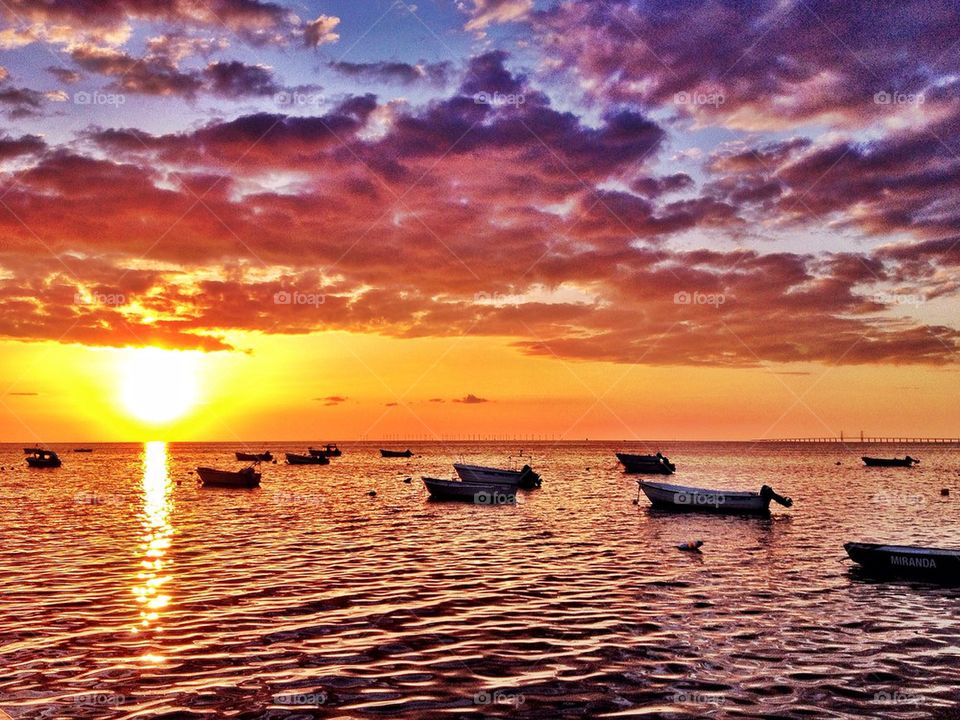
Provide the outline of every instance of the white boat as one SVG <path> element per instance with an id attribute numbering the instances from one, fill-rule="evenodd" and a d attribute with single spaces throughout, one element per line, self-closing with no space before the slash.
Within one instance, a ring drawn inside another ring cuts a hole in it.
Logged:
<path id="1" fill-rule="evenodd" d="M 529 489 L 541 486 L 541 477 L 528 464 L 519 470 L 509 470 L 459 463 L 455 462 L 453 466 L 461 480 L 465 483 L 514 486 Z"/>
<path id="2" fill-rule="evenodd" d="M 711 512 L 737 514 L 749 513 L 760 514 L 769 512 L 769 504 L 772 499 L 786 507 L 792 506 L 792 500 L 777 494 L 769 486 L 763 485 L 760 492 L 708 489 L 646 481 L 639 481 L 639 486 L 654 507 L 679 511 Z"/>

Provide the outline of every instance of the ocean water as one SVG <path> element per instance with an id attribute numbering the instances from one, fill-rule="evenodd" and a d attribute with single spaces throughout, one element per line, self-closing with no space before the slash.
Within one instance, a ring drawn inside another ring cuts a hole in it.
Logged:
<path id="1" fill-rule="evenodd" d="M 960 698 L 960 590 L 902 581 L 882 583 L 859 574 L 845 558 L 843 542 L 857 540 L 960 547 L 960 448 L 940 446 L 832 446 L 677 442 L 658 445 L 679 466 L 673 483 L 756 491 L 764 483 L 795 500 L 791 510 L 775 505 L 768 519 L 654 512 L 613 457 L 628 443 L 530 444 L 502 443 L 416 444 L 414 459 L 380 459 L 376 444 L 343 443 L 344 456 L 323 467 L 265 464 L 262 488 L 249 491 L 198 487 L 195 466 L 239 467 L 230 444 L 97 445 L 93 454 L 76 454 L 57 444 L 65 465 L 57 470 L 28 470 L 19 446 L 0 446 L 0 709 L 13 718 L 266 718 L 893 717 L 950 717 Z M 543 475 L 543 489 L 522 493 L 517 505 L 485 506 L 429 502 L 420 475 L 449 477 L 455 460 L 488 464 L 533 464 Z M 922 460 L 912 469 L 866 469 L 858 456 L 908 453 Z M 676 543 L 704 539 L 703 554 L 680 552 Z M 295 450 L 297 445 L 265 443 L 245 449 Z"/>

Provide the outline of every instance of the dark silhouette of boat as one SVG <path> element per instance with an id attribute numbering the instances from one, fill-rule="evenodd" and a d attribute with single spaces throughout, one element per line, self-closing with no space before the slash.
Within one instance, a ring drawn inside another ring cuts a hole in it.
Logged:
<path id="1" fill-rule="evenodd" d="M 204 486 L 232 487 L 243 488 L 252 488 L 260 485 L 261 475 L 251 466 L 239 471 L 228 471 L 205 467 L 198 467 L 197 472 Z"/>
<path id="2" fill-rule="evenodd" d="M 30 451 L 31 455 L 26 458 L 27 463 L 30 467 L 39 468 L 56 468 L 61 467 L 62 463 L 56 452 L 39 448 L 35 448 Z"/>
<path id="3" fill-rule="evenodd" d="M 844 547 L 851 560 L 857 563 L 868 573 L 884 576 L 900 576 L 926 580 L 944 584 L 960 584 L 960 550 L 910 546 L 887 545 L 871 543 L 847 542 Z"/>
<path id="4" fill-rule="evenodd" d="M 675 465 L 659 452 L 654 455 L 642 455 L 626 453 L 615 453 L 618 459 L 624 467 L 626 473 L 661 474 L 668 475 L 674 473 L 676 469 Z"/>
<path id="5" fill-rule="evenodd" d="M 876 458 L 864 456 L 861 458 L 867 467 L 911 467 L 913 464 L 921 462 L 907 455 L 905 458 Z"/>
<path id="6" fill-rule="evenodd" d="M 342 451 L 334 444 L 328 444 L 320 448 L 309 448 L 309 452 L 311 456 L 334 457 L 339 457 L 342 455 Z"/>
<path id="7" fill-rule="evenodd" d="M 524 465 L 520 470 L 511 470 L 459 463 L 454 463 L 453 467 L 462 481 L 466 483 L 497 485 L 503 485 L 531 489 L 540 487 L 542 482 L 541 476 L 528 465 Z"/>
<path id="8" fill-rule="evenodd" d="M 256 462 L 269 462 L 273 460 L 273 456 L 269 451 L 261 453 L 251 453 L 235 452 L 236 459 L 239 461 Z"/>
<path id="9" fill-rule="evenodd" d="M 78 453 L 92 453 L 94 449 L 90 448 L 75 448 L 74 447 L 73 452 Z"/>
<path id="10" fill-rule="evenodd" d="M 409 458 L 413 456 L 413 452 L 409 449 L 402 451 L 388 450 L 380 448 L 380 453 L 383 458 Z"/>
<path id="11" fill-rule="evenodd" d="M 27 447 L 23 447 L 23 451 L 25 455 L 30 455 L 35 453 L 41 450 L 40 446 L 36 446 L 31 448 Z"/>
<path id="12" fill-rule="evenodd" d="M 510 504 L 516 502 L 516 486 L 481 483 L 472 483 L 423 477 L 422 479 L 433 500 L 467 502 L 483 505 L 491 505 Z"/>
<path id="13" fill-rule="evenodd" d="M 767 485 L 763 485 L 759 492 L 699 488 L 648 481 L 639 481 L 639 487 L 648 498 L 655 508 L 686 512 L 704 512 L 728 514 L 765 514 L 769 512 L 769 505 L 772 500 L 786 507 L 791 507 L 793 503 L 791 499 L 780 495 Z"/>
<path id="14" fill-rule="evenodd" d="M 291 465 L 327 465 L 331 462 L 325 455 L 303 455 L 292 453 L 285 453 L 287 463 Z"/>

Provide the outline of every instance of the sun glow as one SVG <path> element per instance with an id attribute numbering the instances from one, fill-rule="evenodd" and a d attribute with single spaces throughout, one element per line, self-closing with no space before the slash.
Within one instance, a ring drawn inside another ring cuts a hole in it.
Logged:
<path id="1" fill-rule="evenodd" d="M 143 348 L 128 351 L 122 362 L 121 372 L 120 397 L 125 408 L 132 416 L 148 423 L 159 424 L 180 418 L 194 407 L 198 398 L 198 384 L 197 380 L 199 361 L 198 354 L 194 352 L 172 351 L 155 348 Z"/>

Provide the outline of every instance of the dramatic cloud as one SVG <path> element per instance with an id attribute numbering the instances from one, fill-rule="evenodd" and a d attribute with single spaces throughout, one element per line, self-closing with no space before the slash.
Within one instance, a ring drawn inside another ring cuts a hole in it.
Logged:
<path id="1" fill-rule="evenodd" d="M 310 47 L 314 47 L 338 41 L 340 36 L 334 31 L 340 22 L 340 18 L 323 15 L 307 23 L 304 32 L 304 44 Z"/>
<path id="2" fill-rule="evenodd" d="M 465 26 L 467 30 L 476 31 L 482 30 L 493 24 L 515 21 L 522 19 L 532 10 L 534 4 L 533 0 L 472 0 L 472 6 L 469 11 L 471 18 Z"/>
<path id="3" fill-rule="evenodd" d="M 452 67 L 449 62 L 412 64 L 400 62 L 385 62 L 357 63 L 340 61 L 330 63 L 329 67 L 336 72 L 345 76 L 357 79 L 383 83 L 398 83 L 404 85 L 409 85 L 419 82 L 424 82 L 437 86 L 443 86 L 449 78 Z"/>

